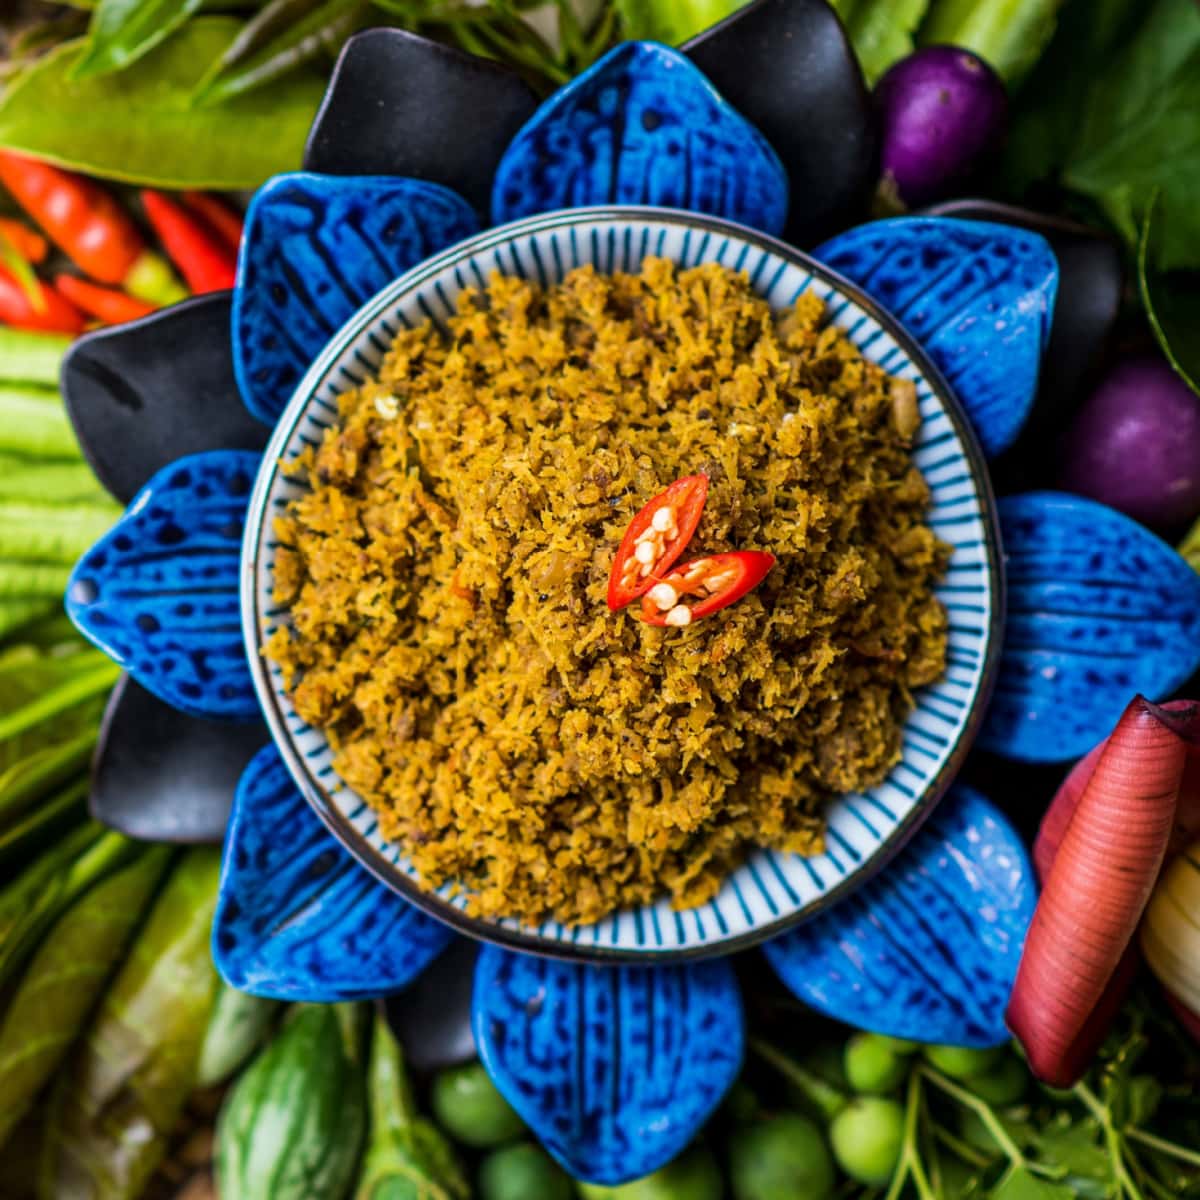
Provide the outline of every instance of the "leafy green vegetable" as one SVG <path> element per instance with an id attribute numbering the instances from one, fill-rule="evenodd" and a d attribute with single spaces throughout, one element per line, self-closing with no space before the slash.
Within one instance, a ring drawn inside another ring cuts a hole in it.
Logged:
<path id="1" fill-rule="evenodd" d="M 136 928 L 171 853 L 167 847 L 154 847 L 83 895 L 57 922 L 35 954 L 0 1024 L 0 1145 L 26 1112 L 40 1089 L 66 1053 Z"/>
<path id="2" fill-rule="evenodd" d="M 368 1084 L 370 1115 L 370 1138 L 354 1200 L 468 1200 L 470 1191 L 448 1142 L 434 1124 L 419 1114 L 406 1074 L 401 1049 L 382 1017 L 377 1016 L 372 1041 Z"/>
<path id="3" fill-rule="evenodd" d="M 201 6 L 202 0 L 100 0 L 95 7 L 89 28 L 87 48 L 72 70 L 72 78 L 81 79 L 101 75 L 127 67 L 147 53 L 184 24 Z"/>
<path id="4" fill-rule="evenodd" d="M 1200 269 L 1164 271 L 1158 266 L 1163 257 L 1162 245 L 1163 207 L 1156 191 L 1148 206 L 1138 247 L 1138 279 L 1141 296 L 1152 328 L 1161 348 L 1176 371 L 1200 394 L 1200 340 L 1196 337 L 1200 326 Z"/>
<path id="5" fill-rule="evenodd" d="M 242 26 L 234 17 L 194 17 L 181 30 L 124 70 L 109 77 L 75 80 L 70 76 L 86 49 L 83 42 L 70 42 L 49 53 L 11 84 L 0 100 L 0 145 L 102 176 L 158 186 L 204 188 L 256 188 L 271 174 L 298 168 L 306 135 L 325 87 L 321 74 L 305 70 L 293 72 L 278 82 L 217 106 L 195 107 L 190 100 L 208 65 L 220 57 Z"/>
<path id="6" fill-rule="evenodd" d="M 25 459 L 19 456 L 0 453 L 0 498 L 47 500 L 52 503 L 71 503 L 82 500 L 103 501 L 107 499 L 89 465 L 85 461 L 66 462 Z"/>
<path id="7" fill-rule="evenodd" d="M 19 869 L 20 865 L 42 849 L 52 837 L 78 825 L 86 816 L 86 804 L 91 785 L 86 775 L 81 775 L 70 784 L 51 795 L 39 795 L 35 806 L 29 811 L 5 812 L 4 827 L 0 831 L 0 872 L 8 873 Z"/>
<path id="8" fill-rule="evenodd" d="M 999 1183 L 990 1193 L 991 1200 L 1077 1200 L 1076 1194 L 1070 1186 L 1038 1177 L 1025 1167 L 1012 1166 L 1005 1174 Z"/>
<path id="9" fill-rule="evenodd" d="M 645 39 L 677 44 L 684 42 L 727 17 L 744 5 L 748 0 L 614 0 L 624 37 L 632 40 Z"/>
<path id="10" fill-rule="evenodd" d="M 166 1141 L 194 1084 L 199 1053 L 216 992 L 216 976 L 208 948 L 219 873 L 219 854 L 214 848 L 191 850 L 170 877 L 127 958 L 107 992 L 85 1038 L 58 1077 L 52 1098 L 40 1186 L 44 1200 L 71 1195 L 88 1195 L 113 1200 L 134 1200 L 166 1150 Z"/>
<path id="11" fill-rule="evenodd" d="M 936 0 L 921 33 L 922 44 L 945 44 L 965 47 L 979 55 L 1010 83 L 1020 81 L 1037 62 L 1054 33 L 1057 13 L 1064 0 Z"/>
<path id="12" fill-rule="evenodd" d="M 65 837 L 0 892 L 0 988 L 14 980 L 48 929 L 74 901 L 126 862 L 134 851 L 134 844 L 119 834 L 105 832 L 96 822 L 88 822 Z"/>
<path id="13" fill-rule="evenodd" d="M 856 0 L 856 2 L 835 5 L 841 14 L 859 62 L 868 81 L 872 83 L 895 62 L 912 52 L 914 47 L 913 36 L 929 7 L 930 0 Z"/>
<path id="14" fill-rule="evenodd" d="M 219 103 L 277 80 L 301 65 L 312 61 L 322 54 L 332 55 L 349 35 L 362 25 L 369 6 L 366 0 L 326 0 L 311 12 L 286 26 L 278 35 L 242 61 L 239 57 L 227 55 L 229 69 L 202 83 L 196 99 L 205 104 Z"/>
<path id="15" fill-rule="evenodd" d="M 1139 5 L 1130 0 L 1076 0 L 1065 10 L 1059 34 L 1017 104 L 1006 157 L 1006 178 L 1018 196 L 1040 181 L 1056 181 L 1093 204 L 1112 224 L 1132 250 L 1155 195 L 1161 196 L 1163 230 L 1156 267 L 1165 272 L 1200 267 L 1200 208 L 1193 200 L 1200 186 L 1200 134 L 1195 117 L 1200 108 L 1200 8 L 1190 0 L 1155 0 Z"/>

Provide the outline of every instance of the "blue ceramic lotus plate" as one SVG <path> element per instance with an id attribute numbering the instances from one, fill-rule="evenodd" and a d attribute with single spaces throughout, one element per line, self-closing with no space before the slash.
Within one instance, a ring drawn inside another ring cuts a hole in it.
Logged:
<path id="1" fill-rule="evenodd" d="M 243 625 L 256 691 L 291 775 L 316 812 L 344 846 L 381 880 L 438 918 L 478 937 L 544 953 L 637 960 L 719 954 L 777 934 L 865 880 L 897 851 L 947 788 L 980 725 L 1000 649 L 1003 606 L 1001 560 L 993 497 L 976 438 L 952 393 L 920 347 L 866 294 L 809 257 L 767 236 L 728 222 L 667 209 L 591 207 L 533 216 L 468 239 L 427 260 L 380 292 L 345 323 L 301 380 L 275 429 L 251 498 L 242 558 Z M 950 616 L 949 665 L 944 678 L 919 692 L 904 730 L 902 759 L 883 782 L 866 793 L 843 796 L 829 810 L 826 852 L 812 858 L 761 849 L 730 875 L 714 900 L 692 911 L 675 912 L 667 901 L 619 912 L 589 927 L 572 927 L 551 921 L 535 927 L 468 916 L 465 895 L 421 890 L 402 846 L 383 839 L 373 810 L 337 778 L 326 736 L 299 719 L 285 694 L 280 669 L 262 657 L 262 646 L 289 615 L 272 603 L 274 559 L 273 517 L 303 491 L 281 468 L 319 440 L 336 415 L 337 396 L 372 375 L 399 329 L 428 320 L 440 325 L 453 310 L 457 294 L 499 271 L 553 284 L 575 267 L 589 263 L 599 271 L 637 270 L 646 255 L 664 256 L 686 267 L 713 261 L 747 273 L 758 292 L 778 311 L 809 290 L 826 302 L 829 315 L 866 357 L 917 386 L 922 423 L 913 454 L 932 491 L 930 523 L 955 550 L 939 594 Z"/>

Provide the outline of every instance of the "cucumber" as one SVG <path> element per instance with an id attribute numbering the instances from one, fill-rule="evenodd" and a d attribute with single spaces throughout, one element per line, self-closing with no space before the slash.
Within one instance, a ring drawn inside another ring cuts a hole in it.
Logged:
<path id="1" fill-rule="evenodd" d="M 365 1081 L 362 1010 L 356 1005 L 303 1005 L 296 1006 L 279 1032 L 239 1078 L 227 1098 L 218 1117 L 216 1167 L 219 1194 L 226 1200 L 343 1200 L 355 1175 L 366 1126 Z"/>
<path id="2" fill-rule="evenodd" d="M 0 450 L 51 459 L 80 460 L 81 452 L 77 438 L 57 392 L 24 386 L 0 385 Z"/>
<path id="3" fill-rule="evenodd" d="M 201 1051 L 196 1086 L 204 1088 L 223 1083 L 233 1075 L 262 1043 L 279 1009 L 278 1001 L 251 995 L 222 983 Z"/>

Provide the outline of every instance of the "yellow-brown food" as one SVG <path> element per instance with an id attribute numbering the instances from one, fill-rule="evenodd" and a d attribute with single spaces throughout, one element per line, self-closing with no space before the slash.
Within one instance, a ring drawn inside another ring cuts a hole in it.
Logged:
<path id="1" fill-rule="evenodd" d="M 448 337 L 429 326 L 400 334 L 375 381 L 340 398 L 340 423 L 296 467 L 312 487 L 278 523 L 277 600 L 290 606 L 294 625 L 270 641 L 300 716 L 329 732 L 340 777 L 378 809 L 385 835 L 401 842 L 430 888 L 452 880 L 469 890 L 476 913 L 580 922 L 668 893 L 679 907 L 709 899 L 732 866 L 756 843 L 807 853 L 822 849 L 823 809 L 832 795 L 872 785 L 895 763 L 911 688 L 937 679 L 944 667 L 946 618 L 931 589 L 948 556 L 923 521 L 929 493 L 907 449 L 917 423 L 914 389 L 864 361 L 807 294 L 778 319 L 741 276 L 714 265 L 681 271 L 650 258 L 639 275 L 602 276 L 584 267 L 548 291 L 507 276 L 463 297 Z M 712 479 L 706 511 L 686 557 L 728 549 L 769 549 L 779 560 L 760 587 L 735 604 L 682 630 L 639 623 L 636 604 L 614 615 L 604 602 L 611 561 L 632 514 L 675 478 L 703 470 Z"/>

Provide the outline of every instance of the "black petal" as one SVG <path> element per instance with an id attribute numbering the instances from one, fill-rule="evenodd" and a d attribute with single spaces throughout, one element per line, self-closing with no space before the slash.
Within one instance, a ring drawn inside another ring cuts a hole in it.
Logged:
<path id="1" fill-rule="evenodd" d="M 404 1048 L 408 1064 L 416 1071 L 434 1071 L 469 1061 L 477 1055 L 472 1027 L 471 1008 L 475 964 L 480 944 L 468 938 L 458 938 L 406 989 L 383 1000 L 385 1018 Z"/>
<path id="2" fill-rule="evenodd" d="M 993 463 L 993 476 L 998 491 L 1011 492 L 1052 485 L 1056 475 L 1055 456 L 1058 438 L 1086 393 L 1086 386 L 1102 357 L 1116 321 L 1124 284 L 1124 273 L 1119 246 L 1111 237 L 1091 227 L 1064 218 L 981 199 L 959 199 L 925 209 L 926 214 L 1010 224 L 1035 231 L 1048 240 L 1059 262 L 1058 294 L 1035 404 L 1020 437 L 1011 449 Z"/>
<path id="3" fill-rule="evenodd" d="M 271 739 L 262 721 L 240 724 L 212 721 L 186 715 L 164 703 L 127 676 L 117 686 L 109 702 L 94 765 L 91 799 L 92 814 L 106 826 L 145 841 L 183 843 L 219 843 L 223 838 L 238 779 L 253 755 Z"/>
<path id="4" fill-rule="evenodd" d="M 233 374 L 230 327 L 231 293 L 223 292 L 193 298 L 131 323 L 99 330 L 81 338 L 70 348 L 62 367 L 62 387 L 66 406 L 86 456 L 103 485 L 120 501 L 126 504 L 156 472 L 182 456 L 213 449 L 262 450 L 270 432 L 244 408 Z"/>
<path id="5" fill-rule="evenodd" d="M 510 140 L 537 108 L 538 99 L 518 75 L 506 67 L 398 29 L 372 29 L 350 38 L 342 52 L 307 142 L 304 169 L 329 174 L 406 176 L 438 183 L 457 191 L 484 217 L 488 214 L 493 173 Z"/>
<path id="6" fill-rule="evenodd" d="M 876 132 L 870 98 L 856 58 L 838 18 L 825 0 L 758 0 L 684 45 L 683 49 L 729 102 L 763 133 L 779 155 L 789 175 L 790 203 L 786 240 L 804 247 L 865 217 L 876 177 Z"/>

